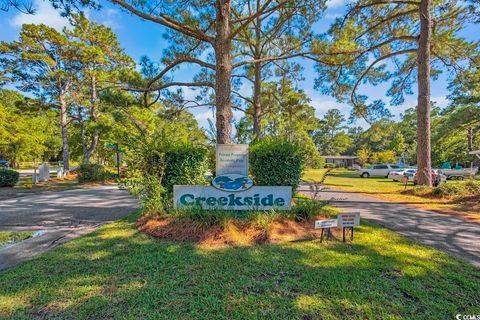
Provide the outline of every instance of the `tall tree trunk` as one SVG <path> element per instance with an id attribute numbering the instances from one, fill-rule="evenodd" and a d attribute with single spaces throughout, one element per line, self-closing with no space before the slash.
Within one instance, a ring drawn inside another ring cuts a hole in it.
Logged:
<path id="1" fill-rule="evenodd" d="M 474 139 L 474 129 L 472 127 L 468 127 L 467 130 L 467 147 L 469 152 L 473 151 Z"/>
<path id="2" fill-rule="evenodd" d="M 80 129 L 80 133 L 82 149 L 82 155 L 85 155 L 87 148 L 86 144 L 85 129 L 85 124 L 83 119 L 83 115 L 80 107 L 78 107 L 77 116 L 79 124 Z"/>
<path id="3" fill-rule="evenodd" d="M 262 115 L 261 98 L 261 63 L 254 63 L 254 79 L 253 102 L 253 123 L 254 139 L 259 140 L 262 138 L 262 134 L 261 119 Z"/>
<path id="4" fill-rule="evenodd" d="M 79 122 L 80 128 L 80 132 L 82 148 L 82 154 L 85 155 L 87 150 L 86 141 L 85 130 L 85 126 L 84 121 L 80 120 L 80 124 Z"/>
<path id="5" fill-rule="evenodd" d="M 230 0 L 216 0 L 216 31 L 217 35 L 214 47 L 215 51 L 216 65 L 216 72 L 215 91 L 217 142 L 219 144 L 231 144 L 232 125 L 231 121 L 233 117 L 231 97 L 231 77 L 232 69 L 231 50 L 232 42 L 230 38 L 231 33 L 230 18 Z"/>
<path id="6" fill-rule="evenodd" d="M 98 98 L 97 92 L 96 77 L 93 73 L 91 80 L 91 101 L 90 114 L 90 118 L 92 122 L 97 122 L 98 119 L 96 106 Z M 84 154 L 83 161 L 84 163 L 88 163 L 96 148 L 98 144 L 99 138 L 99 131 L 95 126 L 92 133 L 92 139 L 89 147 Z"/>
<path id="7" fill-rule="evenodd" d="M 432 0 L 422 0 L 420 4 L 420 35 L 418 47 L 418 96 L 417 119 L 417 155 L 418 177 L 418 184 L 432 186 L 431 175 L 431 143 L 430 120 L 431 103 L 430 102 L 430 47 L 432 30 L 431 7 Z"/>
<path id="8" fill-rule="evenodd" d="M 67 104 L 63 95 L 60 95 L 59 99 L 60 105 L 60 120 L 61 126 L 62 146 L 63 164 L 64 172 L 67 173 L 69 172 L 69 153 L 68 134 L 67 125 L 68 127 L 67 108 Z"/>
<path id="9" fill-rule="evenodd" d="M 261 69 L 262 67 L 260 61 L 254 64 L 254 78 L 253 101 L 253 121 L 254 139 L 258 140 L 262 138 L 261 117 L 262 117 L 261 94 L 261 85 L 262 81 L 261 74 Z M 254 59 L 261 59 L 261 27 L 262 23 L 261 14 L 256 18 L 255 29 L 255 48 Z M 261 1 L 257 0 L 256 5 L 256 12 L 260 11 Z"/>

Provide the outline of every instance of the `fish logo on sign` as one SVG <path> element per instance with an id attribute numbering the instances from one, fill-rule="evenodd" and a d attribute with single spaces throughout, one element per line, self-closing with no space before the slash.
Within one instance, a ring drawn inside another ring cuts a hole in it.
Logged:
<path id="1" fill-rule="evenodd" d="M 246 176 L 241 175 L 237 174 L 226 174 L 215 177 L 212 182 L 212 186 L 219 190 L 232 192 L 239 191 L 244 191 L 250 189 L 253 185 L 253 180 Z"/>

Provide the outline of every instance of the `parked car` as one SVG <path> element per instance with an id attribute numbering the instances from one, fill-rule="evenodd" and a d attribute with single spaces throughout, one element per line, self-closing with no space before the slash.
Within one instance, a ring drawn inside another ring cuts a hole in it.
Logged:
<path id="1" fill-rule="evenodd" d="M 443 170 L 433 169 L 432 172 L 432 185 L 436 187 L 442 183 L 446 182 L 447 178 L 447 176 L 441 171 Z M 416 185 L 418 184 L 418 173 L 417 171 L 414 175 L 413 183 Z"/>
<path id="2" fill-rule="evenodd" d="M 9 168 L 9 161 L 5 160 L 0 160 L 0 168 Z"/>
<path id="3" fill-rule="evenodd" d="M 392 171 L 398 170 L 400 166 L 396 165 L 386 164 L 376 164 L 370 166 L 366 169 L 361 169 L 357 171 L 360 176 L 360 177 L 364 178 L 373 177 L 388 177 L 389 173 Z"/>
<path id="4" fill-rule="evenodd" d="M 406 176 L 408 177 L 408 181 L 413 181 L 414 175 L 416 173 L 417 169 L 413 168 L 409 168 L 409 169 L 400 170 L 396 171 L 391 171 L 388 176 L 388 178 L 393 180 L 396 181 L 403 181 L 404 177 Z"/>

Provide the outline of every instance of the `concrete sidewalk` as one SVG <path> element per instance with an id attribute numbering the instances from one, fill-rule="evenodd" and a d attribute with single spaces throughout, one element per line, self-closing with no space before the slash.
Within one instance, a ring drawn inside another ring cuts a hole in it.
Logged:
<path id="1" fill-rule="evenodd" d="M 330 200 L 332 204 L 343 211 L 360 212 L 362 217 L 375 222 L 387 228 L 412 239 L 420 243 L 432 246 L 448 253 L 457 258 L 462 259 L 480 267 L 480 224 L 469 222 L 453 216 L 419 209 L 403 204 L 395 203 L 370 197 L 360 193 L 341 191 L 325 187 L 317 194 L 317 198 L 324 200 Z M 303 183 L 298 190 L 310 196 L 313 194 L 309 184 Z"/>
<path id="2" fill-rule="evenodd" d="M 39 193 L 12 199 L 0 201 L 0 231 L 15 231 L 42 230 L 41 235 L 0 249 L 0 270 L 11 267 L 34 256 L 51 249 L 70 240 L 92 231 L 102 225 L 126 216 L 139 207 L 137 200 L 126 192 L 112 185 L 91 188 Z"/>

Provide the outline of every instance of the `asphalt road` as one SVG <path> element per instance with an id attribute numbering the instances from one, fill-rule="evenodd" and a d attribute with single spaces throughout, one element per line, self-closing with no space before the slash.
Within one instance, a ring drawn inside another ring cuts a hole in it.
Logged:
<path id="1" fill-rule="evenodd" d="M 17 198 L 0 201 L 0 231 L 41 230 L 41 235 L 13 245 L 0 249 L 0 270 L 13 266 L 40 253 L 55 247 L 67 241 L 92 231 L 102 225 L 123 217 L 133 212 L 138 206 L 137 200 L 123 190 L 119 190 L 115 185 L 91 188 L 39 193 Z"/>
<path id="2" fill-rule="evenodd" d="M 480 224 L 468 221 L 449 215 L 418 209 L 408 205 L 408 203 L 395 203 L 370 197 L 361 193 L 341 191 L 326 187 L 317 193 L 317 199 L 330 200 L 333 205 L 346 212 L 361 212 L 361 217 L 375 222 L 387 228 L 423 244 L 429 245 L 446 252 L 457 258 L 470 262 L 480 268 Z M 301 184 L 300 191 L 311 196 L 315 193 L 308 184 Z"/>

